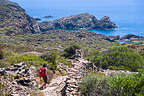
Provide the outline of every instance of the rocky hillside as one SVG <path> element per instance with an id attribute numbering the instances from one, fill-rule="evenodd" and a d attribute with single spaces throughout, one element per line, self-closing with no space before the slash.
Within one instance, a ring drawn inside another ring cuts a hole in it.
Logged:
<path id="1" fill-rule="evenodd" d="M 59 19 L 57 19 L 53 21 L 44 22 L 40 23 L 40 27 L 42 31 L 48 30 L 59 29 L 90 29 L 105 30 L 112 30 L 116 28 L 117 28 L 116 24 L 112 22 L 108 16 L 105 16 L 99 20 L 94 16 L 87 13 L 83 13 L 85 14 L 80 14 L 72 16 L 67 17 L 63 17 Z"/>
<path id="2" fill-rule="evenodd" d="M 26 14 L 25 10 L 18 5 L 18 4 L 11 2 L 7 0 L 0 0 L 0 31 L 4 32 L 9 35 L 10 34 L 19 34 L 32 33 L 36 33 L 40 32 L 38 24 L 36 22 L 33 18 Z"/>

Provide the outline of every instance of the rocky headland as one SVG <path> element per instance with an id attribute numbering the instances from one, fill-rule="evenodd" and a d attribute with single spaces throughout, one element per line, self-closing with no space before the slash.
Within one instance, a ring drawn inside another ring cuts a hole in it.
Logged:
<path id="1" fill-rule="evenodd" d="M 72 16 L 66 17 L 62 17 L 62 18 L 51 21 L 46 21 L 39 24 L 42 32 L 43 31 L 44 31 L 56 29 L 89 29 L 104 30 L 113 30 L 117 28 L 118 28 L 114 22 L 112 22 L 108 16 L 105 16 L 99 20 L 94 16 L 90 14 L 86 13 L 82 13 L 84 14 L 80 14 Z"/>
<path id="2" fill-rule="evenodd" d="M 0 0 L 0 31 L 2 31 L 6 34 L 9 35 L 33 33 L 38 33 L 42 31 L 54 30 L 61 29 L 87 29 L 106 30 L 112 30 L 116 28 L 117 28 L 116 24 L 110 20 L 111 19 L 107 16 L 105 16 L 99 20 L 94 16 L 90 14 L 86 13 L 84 13 L 67 17 L 62 17 L 62 18 L 51 21 L 46 21 L 39 23 L 36 21 L 41 19 L 37 18 L 34 18 L 28 15 L 23 8 L 22 8 L 16 3 L 11 2 L 7 0 Z M 43 18 L 48 18 L 53 16 L 46 16 Z"/>

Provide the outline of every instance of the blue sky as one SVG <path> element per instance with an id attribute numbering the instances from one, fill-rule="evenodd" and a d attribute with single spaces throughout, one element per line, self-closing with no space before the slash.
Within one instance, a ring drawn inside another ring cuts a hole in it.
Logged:
<path id="1" fill-rule="evenodd" d="M 80 7 L 78 6 L 82 7 L 83 5 L 83 7 L 98 6 L 119 6 L 119 5 L 123 6 L 121 5 L 126 6 L 131 6 L 136 3 L 141 3 L 140 1 L 142 0 L 10 0 L 13 1 L 21 3 L 19 4 L 26 7 L 40 7 L 44 8 L 48 6 L 51 7 Z"/>

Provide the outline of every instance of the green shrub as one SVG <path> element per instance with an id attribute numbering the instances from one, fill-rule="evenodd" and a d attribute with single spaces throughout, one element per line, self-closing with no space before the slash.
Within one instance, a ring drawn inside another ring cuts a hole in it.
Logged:
<path id="1" fill-rule="evenodd" d="M 79 84 L 80 90 L 83 95 L 84 93 L 84 96 L 90 96 L 90 95 L 93 91 L 95 88 L 96 87 L 98 87 L 98 85 L 100 82 L 98 81 L 103 80 L 103 77 L 101 75 L 97 75 L 93 73 L 91 73 L 87 75 L 82 79 L 82 83 Z"/>
<path id="2" fill-rule="evenodd" d="M 41 58 L 48 62 L 50 64 L 49 68 L 50 66 L 50 69 L 55 70 L 57 69 L 57 55 L 58 57 L 57 52 L 50 52 L 46 54 L 43 54 L 41 57 Z"/>
<path id="3" fill-rule="evenodd" d="M 119 70 L 119 69 L 123 70 L 138 71 L 140 69 L 144 68 L 144 58 L 137 52 L 129 48 L 125 47 L 117 47 L 110 49 L 106 54 L 100 55 L 96 55 L 96 56 L 91 58 L 90 61 L 94 63 L 95 63 L 96 66 L 101 67 L 104 69 L 115 69 Z"/>
<path id="4" fill-rule="evenodd" d="M 144 51 L 143 50 L 139 52 L 141 56 L 142 55 L 144 59 Z"/>
<path id="5" fill-rule="evenodd" d="M 58 62 L 68 66 L 71 67 L 72 65 L 72 63 L 66 59 L 61 57 L 58 59 Z"/>
<path id="6" fill-rule="evenodd" d="M 123 75 L 125 74 L 121 75 L 118 75 L 113 77 L 109 77 L 108 81 L 107 79 L 109 85 L 111 89 L 111 93 L 114 95 L 119 96 L 144 96 L 144 74 L 138 73 L 140 74 L 128 75 Z"/>
<path id="7" fill-rule="evenodd" d="M 64 52 L 63 56 L 67 58 L 71 58 L 76 52 L 76 49 L 80 49 L 82 48 L 78 45 L 73 45 L 69 47 L 64 50 Z"/>
<path id="8" fill-rule="evenodd" d="M 81 93 L 85 96 L 144 96 L 144 74 L 140 73 L 139 74 L 135 74 L 127 75 L 126 74 L 116 75 L 111 77 L 107 76 L 108 77 L 102 77 L 102 78 L 98 76 L 96 75 L 98 74 L 90 74 L 86 76 L 82 79 L 82 83 L 79 84 L 81 85 L 79 85 Z"/>
<path id="9" fill-rule="evenodd" d="M 101 54 L 98 50 L 94 50 L 94 49 L 88 54 L 90 55 L 86 58 L 87 60 L 92 62 L 96 64 L 100 64 L 102 62 L 100 62 L 103 57 L 102 52 Z"/>
<path id="10" fill-rule="evenodd" d="M 13 56 L 11 56 L 7 57 L 7 62 L 11 65 L 18 63 L 23 62 L 27 65 L 29 66 L 33 65 L 34 66 L 39 67 L 44 63 L 48 63 L 48 62 L 41 58 L 41 57 L 33 55 L 25 55 L 27 54 L 23 55 L 13 54 Z"/>

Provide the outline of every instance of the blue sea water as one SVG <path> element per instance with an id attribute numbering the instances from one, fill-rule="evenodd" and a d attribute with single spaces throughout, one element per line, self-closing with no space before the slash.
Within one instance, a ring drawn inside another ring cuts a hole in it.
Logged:
<path id="1" fill-rule="evenodd" d="M 144 36 L 144 0 L 10 0 L 16 2 L 23 7 L 30 16 L 37 17 L 41 17 L 50 15 L 55 17 L 51 19 L 48 20 L 51 20 L 59 18 L 65 16 L 69 16 L 81 13 L 89 13 L 96 16 L 96 17 L 100 19 L 101 18 L 104 16 L 110 16 L 111 20 L 115 22 L 119 28 L 117 30 L 111 31 L 105 31 L 91 30 L 91 31 L 103 34 L 108 36 L 112 35 L 113 36 L 119 35 L 122 36 L 128 34 L 133 34 L 141 36 Z"/>

